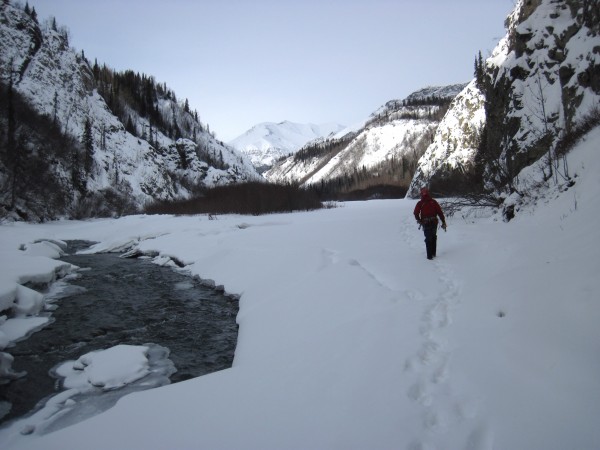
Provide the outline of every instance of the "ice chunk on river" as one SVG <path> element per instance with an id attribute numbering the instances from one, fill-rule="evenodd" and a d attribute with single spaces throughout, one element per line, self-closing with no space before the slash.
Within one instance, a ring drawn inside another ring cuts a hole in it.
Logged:
<path id="1" fill-rule="evenodd" d="M 56 376 L 61 378 L 65 390 L 45 400 L 43 406 L 29 416 L 15 420 L 0 430 L 0 442 L 12 443 L 24 435 L 34 434 L 39 435 L 65 427 L 81 421 L 106 410 L 113 406 L 123 396 L 130 393 L 170 384 L 169 378 L 176 370 L 169 356 L 169 349 L 152 343 L 141 346 L 121 345 L 87 353 L 75 361 L 68 361 L 60 364 L 51 372 Z"/>
<path id="2" fill-rule="evenodd" d="M 104 350 L 90 352 L 82 356 L 76 361 L 69 361 L 62 364 L 54 370 L 55 374 L 64 379 L 63 386 L 68 389 L 75 388 L 87 389 L 91 387 L 98 387 L 104 390 L 115 389 L 131 383 L 149 374 L 148 347 L 144 346 L 122 345 L 117 346 Z"/>

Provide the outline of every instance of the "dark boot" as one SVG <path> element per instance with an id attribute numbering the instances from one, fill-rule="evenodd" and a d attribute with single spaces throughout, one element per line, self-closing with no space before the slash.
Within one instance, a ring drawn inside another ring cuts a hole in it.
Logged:
<path id="1" fill-rule="evenodd" d="M 436 241 L 435 226 L 428 225 L 424 227 L 425 243 L 426 245 L 427 259 L 432 260 L 435 255 L 436 248 L 435 239 Z"/>
<path id="2" fill-rule="evenodd" d="M 433 259 L 433 246 L 430 237 L 429 237 L 425 239 L 427 260 L 428 259 L 430 260 Z"/>

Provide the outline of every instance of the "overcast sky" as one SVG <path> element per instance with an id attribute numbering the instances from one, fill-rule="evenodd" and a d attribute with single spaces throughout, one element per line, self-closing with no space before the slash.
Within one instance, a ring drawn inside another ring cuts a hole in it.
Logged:
<path id="1" fill-rule="evenodd" d="M 229 141 L 261 122 L 339 123 L 350 126 L 363 120 L 388 100 L 401 99 L 422 87 L 467 82 L 473 78 L 473 62 L 478 50 L 486 57 L 504 35 L 504 19 L 515 6 L 512 0 L 94 0 L 28 0 L 42 21 L 52 16 L 70 31 L 70 46 L 84 51 L 87 58 L 120 71 L 128 69 L 154 76 L 157 82 L 165 82 L 181 100 L 187 98 L 204 123 L 208 123 L 219 139 Z"/>

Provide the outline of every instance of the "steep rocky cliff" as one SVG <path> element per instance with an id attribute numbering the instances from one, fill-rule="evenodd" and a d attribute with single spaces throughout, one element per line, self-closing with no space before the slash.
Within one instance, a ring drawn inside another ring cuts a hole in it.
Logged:
<path id="1" fill-rule="evenodd" d="M 485 138 L 482 147 L 487 157 L 501 161 L 499 167 L 504 169 L 504 174 L 490 164 L 488 168 L 490 176 L 498 178 L 504 176 L 513 177 L 523 168 L 543 156 L 549 157 L 549 172 L 560 139 L 578 127 L 600 105 L 600 7 L 597 1 L 565 0 L 521 0 L 507 20 L 507 34 L 487 61 L 483 86 L 486 98 L 485 110 L 487 120 Z"/>
<path id="2" fill-rule="evenodd" d="M 457 192 L 461 180 L 460 173 L 474 168 L 485 190 L 495 191 L 500 200 L 519 190 L 517 175 L 525 167 L 542 158 L 546 161 L 546 178 L 558 175 L 568 177 L 568 171 L 560 164 L 566 141 L 599 117 L 600 91 L 600 5 L 597 1 L 579 0 L 519 0 L 506 21 L 507 34 L 499 43 L 489 58 L 482 62 L 478 76 L 453 104 L 438 129 L 435 141 L 421 159 L 408 194 L 415 197 L 420 186 L 427 184 L 439 187 L 441 193 L 452 194 Z M 470 101 L 459 101 L 467 97 Z"/>

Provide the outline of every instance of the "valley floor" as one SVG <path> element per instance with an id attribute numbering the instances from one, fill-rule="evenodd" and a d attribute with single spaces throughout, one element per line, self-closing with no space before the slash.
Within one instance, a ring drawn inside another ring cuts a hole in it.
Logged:
<path id="1" fill-rule="evenodd" d="M 401 200 L 346 203 L 337 208 L 315 212 L 256 217 L 222 216 L 210 221 L 207 217 L 135 216 L 115 220 L 3 225 L 0 233 L 1 269 L 15 266 L 14 246 L 41 238 L 95 240 L 95 252 L 131 248 L 158 253 L 156 263 L 167 263 L 172 257 L 185 264 L 190 273 L 223 285 L 228 292 L 240 295 L 239 338 L 233 367 L 215 374 L 127 396 L 107 412 L 47 435 L 23 435 L 0 429 L 2 448 L 35 449 L 162 449 L 166 448 L 255 449 L 595 449 L 600 445 L 600 390 L 597 383 L 600 376 L 600 280 L 598 276 L 600 185 L 597 180 L 598 163 L 589 159 L 594 147 L 591 143 L 574 153 L 571 166 L 579 175 L 576 185 L 564 193 L 550 193 L 534 207 L 523 208 L 512 222 L 504 223 L 497 216 L 449 219 L 447 233 L 438 233 L 438 259 L 428 262 L 422 236 L 411 214 L 415 201 Z M 5 293 L 11 281 L 5 275 L 0 285 Z"/>

